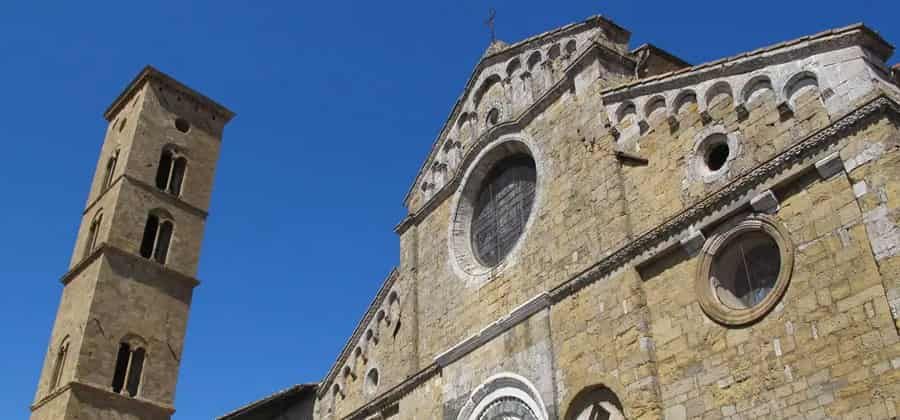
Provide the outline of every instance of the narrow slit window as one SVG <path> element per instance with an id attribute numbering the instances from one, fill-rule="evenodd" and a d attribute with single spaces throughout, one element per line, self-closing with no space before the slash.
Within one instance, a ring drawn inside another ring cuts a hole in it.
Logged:
<path id="1" fill-rule="evenodd" d="M 154 254 L 154 259 L 161 264 L 165 264 L 173 229 L 173 224 L 169 221 L 165 221 L 160 226 L 159 233 Z"/>
<path id="2" fill-rule="evenodd" d="M 130 346 L 126 343 L 121 343 L 119 348 L 113 377 L 112 388 L 113 392 L 118 393 L 123 389 L 124 384 L 129 361 L 131 353 Z"/>
<path id="3" fill-rule="evenodd" d="M 133 397 L 137 395 L 140 383 L 142 372 L 145 356 L 145 350 L 141 348 L 138 348 L 132 352 L 127 382 L 126 390 L 129 395 Z"/>
<path id="4" fill-rule="evenodd" d="M 164 150 L 161 155 L 156 178 L 156 186 L 161 190 L 166 190 L 168 186 L 173 164 L 173 154 L 171 150 Z"/>
<path id="5" fill-rule="evenodd" d="M 183 157 L 179 157 L 174 161 L 170 185 L 169 186 L 168 192 L 176 196 L 180 195 L 183 180 L 187 164 L 187 160 Z"/>
<path id="6" fill-rule="evenodd" d="M 150 214 L 147 221 L 140 250 L 140 254 L 145 258 L 151 258 L 154 250 L 154 246 L 159 226 L 159 219 L 155 214 Z"/>

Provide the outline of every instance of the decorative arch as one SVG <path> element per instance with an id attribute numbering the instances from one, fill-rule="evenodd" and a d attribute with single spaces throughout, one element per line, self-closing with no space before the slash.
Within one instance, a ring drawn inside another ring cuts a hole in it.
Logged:
<path id="1" fill-rule="evenodd" d="M 457 417 L 457 420 L 491 420 L 497 416 L 501 416 L 505 414 L 514 414 L 525 420 L 548 420 L 549 416 L 546 408 L 536 387 L 524 377 L 513 373 L 505 372 L 493 376 L 473 390 Z"/>
<path id="2" fill-rule="evenodd" d="M 530 72 L 533 72 L 533 69 L 541 62 L 542 58 L 540 51 L 534 51 L 529 57 L 527 61 L 527 67 Z"/>
<path id="3" fill-rule="evenodd" d="M 572 39 L 565 44 L 565 51 L 568 56 L 571 56 L 575 54 L 577 50 L 577 47 L 576 40 Z"/>
<path id="4" fill-rule="evenodd" d="M 484 95 L 495 85 L 501 82 L 501 77 L 496 74 L 492 74 L 486 78 L 475 92 L 473 99 L 473 103 L 475 108 L 477 109 Z"/>
<path id="5" fill-rule="evenodd" d="M 561 55 L 561 49 L 560 45 L 557 43 L 553 45 L 548 49 L 548 51 L 547 56 L 549 61 L 554 61 L 558 59 Z"/>
<path id="6" fill-rule="evenodd" d="M 617 124 L 622 122 L 627 116 L 632 115 L 637 116 L 635 103 L 627 101 L 620 104 L 615 113 L 615 123 Z"/>
<path id="7" fill-rule="evenodd" d="M 398 293 L 396 291 L 392 291 L 389 295 L 387 300 L 388 304 L 388 309 L 387 316 L 395 322 L 399 320 L 400 310 L 400 301 Z"/>
<path id="8" fill-rule="evenodd" d="M 767 89 L 774 92 L 773 84 L 770 77 L 764 73 L 760 75 L 757 75 L 751 78 L 746 82 L 741 90 L 741 94 L 740 97 L 743 103 L 747 103 L 759 92 L 761 92 Z"/>
<path id="9" fill-rule="evenodd" d="M 515 73 L 522 67 L 521 60 L 517 57 L 509 61 L 507 65 L 506 70 L 507 78 L 512 78 Z"/>
<path id="10" fill-rule="evenodd" d="M 708 109 L 710 102 L 716 97 L 724 94 L 728 96 L 733 99 L 734 97 L 731 86 L 728 82 L 724 81 L 718 81 L 708 88 L 703 98 L 704 101 L 702 105 L 704 110 Z"/>
<path id="11" fill-rule="evenodd" d="M 818 91 L 820 89 L 818 76 L 813 72 L 808 70 L 804 70 L 791 76 L 784 85 L 783 92 L 783 98 L 789 102 L 793 109 L 795 106 L 795 98 L 799 92 L 808 88 L 814 88 Z"/>
<path id="12" fill-rule="evenodd" d="M 666 109 L 666 105 L 665 98 L 661 95 L 656 95 L 647 101 L 643 111 L 645 120 L 649 120 L 652 114 L 657 111 L 661 109 L 664 113 Z"/>
<path id="13" fill-rule="evenodd" d="M 692 103 L 697 104 L 697 94 L 692 90 L 688 89 L 681 91 L 677 94 L 672 102 L 672 113 L 676 115 L 680 114 L 686 104 Z"/>

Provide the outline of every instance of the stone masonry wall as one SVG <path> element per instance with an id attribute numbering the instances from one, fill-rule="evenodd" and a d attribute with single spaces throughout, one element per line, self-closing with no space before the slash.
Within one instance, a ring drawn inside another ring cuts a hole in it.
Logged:
<path id="1" fill-rule="evenodd" d="M 693 292 L 697 259 L 675 254 L 648 266 L 643 271 L 648 307 L 652 316 L 652 335 L 656 350 L 662 399 L 666 418 L 715 418 L 733 416 L 745 418 L 805 416 L 809 418 L 888 418 L 897 415 L 898 407 L 900 343 L 885 295 L 885 286 L 873 256 L 860 201 L 856 199 L 849 177 L 843 173 L 822 181 L 813 171 L 777 193 L 782 205 L 775 217 L 788 228 L 794 247 L 795 263 L 790 285 L 779 305 L 759 322 L 748 327 L 727 328 L 713 322 L 699 309 Z M 860 147 L 858 143 L 898 138 L 897 128 L 883 118 L 843 141 L 846 150 Z"/>

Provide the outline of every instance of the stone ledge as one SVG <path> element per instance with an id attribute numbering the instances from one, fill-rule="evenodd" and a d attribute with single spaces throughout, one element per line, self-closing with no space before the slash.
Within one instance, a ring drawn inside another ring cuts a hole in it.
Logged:
<path id="1" fill-rule="evenodd" d="M 71 281 L 88 266 L 102 255 L 111 254 L 128 258 L 141 264 L 150 265 L 152 269 L 158 270 L 175 279 L 187 284 L 191 288 L 195 288 L 200 284 L 200 280 L 194 277 L 189 276 L 157 263 L 124 250 L 105 242 L 100 244 L 97 248 L 73 267 L 61 277 L 60 281 L 63 285 L 67 285 Z"/>
<path id="2" fill-rule="evenodd" d="M 97 398 L 106 399 L 118 404 L 122 404 L 131 405 L 159 412 L 167 416 L 173 415 L 175 411 L 174 406 L 160 402 L 138 397 L 127 397 L 113 392 L 96 385 L 74 381 L 72 381 L 60 387 L 45 397 L 31 405 L 30 410 L 33 412 L 41 407 L 56 397 L 68 391 L 77 394 L 81 397 L 87 396 Z"/>
<path id="3" fill-rule="evenodd" d="M 195 206 L 177 197 L 162 191 L 150 184 L 126 174 L 122 174 L 115 178 L 108 188 L 104 190 L 92 201 L 83 210 L 82 215 L 88 214 L 114 186 L 121 182 L 128 182 L 150 193 L 163 201 L 171 204 L 176 207 L 198 216 L 204 219 L 208 218 L 209 213 L 205 210 Z"/>
<path id="4" fill-rule="evenodd" d="M 519 323 L 537 312 L 550 306 L 549 293 L 543 292 L 526 302 L 512 310 L 509 314 L 491 323 L 477 333 L 463 340 L 459 343 L 435 357 L 434 362 L 438 367 L 444 367 L 461 358 L 475 349 L 490 341 Z"/>

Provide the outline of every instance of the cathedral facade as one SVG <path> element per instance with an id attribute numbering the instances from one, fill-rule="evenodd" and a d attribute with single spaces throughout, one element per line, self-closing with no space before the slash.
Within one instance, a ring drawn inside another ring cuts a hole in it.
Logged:
<path id="1" fill-rule="evenodd" d="M 401 255 L 327 374 L 316 384 L 297 385 L 223 415 L 226 420 L 362 419 L 535 420 L 736 418 L 893 418 L 900 414 L 900 70 L 886 67 L 894 48 L 868 27 L 855 24 L 696 66 L 652 45 L 629 48 L 630 32 L 599 15 L 511 44 L 494 41 L 479 61 L 404 199 L 409 214 L 396 226 Z M 123 176 L 108 175 L 102 159 L 91 200 L 116 213 L 93 226 L 94 212 L 87 211 L 34 405 L 32 419 L 169 419 L 187 310 L 211 179 L 178 176 L 180 167 L 213 169 L 222 127 L 232 115 L 227 110 L 154 71 L 138 79 L 109 111 L 110 131 L 122 162 L 153 162 L 122 166 Z M 164 306 L 137 304 L 144 312 L 122 315 L 110 302 L 110 292 L 140 302 L 165 302 Z M 134 113 L 143 143 L 120 136 L 126 113 Z M 195 143 L 178 143 L 193 132 L 204 136 Z M 145 272 L 170 281 L 152 285 Z M 137 91 L 140 106 L 127 105 Z"/>
<path id="2" fill-rule="evenodd" d="M 387 278 L 332 367 L 315 389 L 296 387 L 237 410 L 223 419 L 353 419 L 538 420 L 734 418 L 892 418 L 900 412 L 900 164 L 900 93 L 897 70 L 885 66 L 893 48 L 863 24 L 836 29 L 694 67 L 651 44 L 629 49 L 629 32 L 604 17 L 595 17 L 509 45 L 495 41 L 479 61 L 404 200 L 409 214 L 394 228 L 400 239 L 400 263 Z M 307 402 L 307 413 L 255 414 L 290 399 Z"/>

